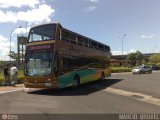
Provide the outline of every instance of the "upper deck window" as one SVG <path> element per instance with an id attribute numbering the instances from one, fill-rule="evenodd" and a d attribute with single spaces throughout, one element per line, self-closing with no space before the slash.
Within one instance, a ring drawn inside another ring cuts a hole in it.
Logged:
<path id="1" fill-rule="evenodd" d="M 41 41 L 50 40 L 54 40 L 55 38 L 55 25 L 54 24 L 50 24 L 48 25 L 44 25 L 35 27 L 30 30 L 29 37 L 29 42 Z"/>

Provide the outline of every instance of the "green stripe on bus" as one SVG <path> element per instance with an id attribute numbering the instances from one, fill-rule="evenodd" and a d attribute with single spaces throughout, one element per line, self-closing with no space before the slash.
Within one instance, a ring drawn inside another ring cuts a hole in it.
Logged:
<path id="1" fill-rule="evenodd" d="M 93 81 L 94 80 L 93 76 L 95 75 L 96 71 L 97 70 L 92 69 L 94 70 L 86 69 L 88 70 L 75 71 L 67 73 L 59 77 L 58 78 L 58 88 L 63 88 L 68 86 L 72 86 L 73 79 L 75 75 L 79 75 L 80 79 L 80 83 L 85 83 L 86 82 Z"/>

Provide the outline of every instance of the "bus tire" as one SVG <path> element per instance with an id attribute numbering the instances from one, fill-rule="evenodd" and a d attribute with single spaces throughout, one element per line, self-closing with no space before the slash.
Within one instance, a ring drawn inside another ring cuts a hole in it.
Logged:
<path id="1" fill-rule="evenodd" d="M 80 84 L 80 77 L 77 75 L 75 75 L 73 79 L 72 87 L 74 88 L 78 88 Z"/>
<path id="2" fill-rule="evenodd" d="M 100 81 L 104 81 L 105 79 L 105 73 L 103 71 L 100 78 Z"/>

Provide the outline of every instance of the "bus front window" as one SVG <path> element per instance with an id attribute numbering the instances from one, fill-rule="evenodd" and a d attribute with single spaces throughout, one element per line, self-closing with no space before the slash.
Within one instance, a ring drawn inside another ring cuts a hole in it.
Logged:
<path id="1" fill-rule="evenodd" d="M 32 53 L 27 55 L 26 63 L 25 74 L 29 76 L 41 76 L 48 75 L 50 74 L 52 69 L 51 68 L 52 65 L 51 65 L 53 53 L 45 52 L 39 52 L 37 53 Z"/>
<path id="2" fill-rule="evenodd" d="M 54 25 L 50 24 L 52 25 L 45 25 L 32 28 L 29 33 L 29 42 L 41 41 L 50 40 L 54 40 L 55 38 L 55 25 L 53 24 Z"/>

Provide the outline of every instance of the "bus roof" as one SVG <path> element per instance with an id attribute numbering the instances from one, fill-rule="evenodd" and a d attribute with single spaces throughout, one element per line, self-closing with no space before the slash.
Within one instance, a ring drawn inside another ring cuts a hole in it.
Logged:
<path id="1" fill-rule="evenodd" d="M 63 27 L 62 26 L 59 22 L 55 23 L 57 22 L 53 23 L 49 23 L 37 25 L 31 28 L 35 28 L 40 26 L 49 25 L 53 25 L 53 24 L 57 25 L 62 29 L 69 32 L 81 37 L 88 39 L 90 41 L 103 45 L 106 47 L 110 47 L 109 48 L 111 47 L 98 41 L 92 39 L 83 35 L 77 33 L 67 29 Z"/>

